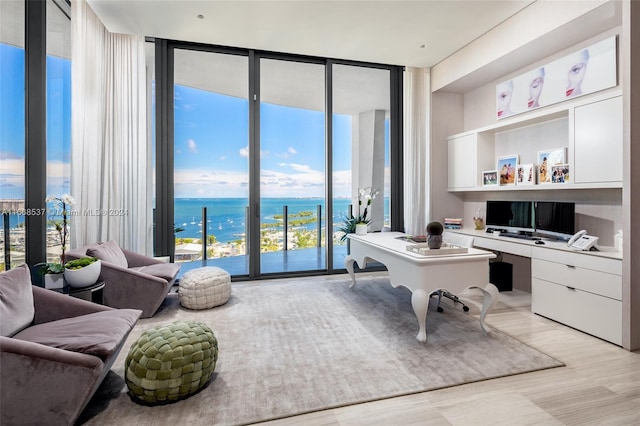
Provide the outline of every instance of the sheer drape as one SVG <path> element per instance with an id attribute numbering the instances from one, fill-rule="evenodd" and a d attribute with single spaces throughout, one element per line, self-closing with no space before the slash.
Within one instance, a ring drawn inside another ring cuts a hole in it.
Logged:
<path id="1" fill-rule="evenodd" d="M 150 254 L 152 249 L 151 190 L 149 151 L 146 128 L 146 80 L 144 37 L 109 33 L 85 0 L 72 0 L 72 132 L 71 191 L 76 200 L 75 210 L 77 215 L 72 218 L 72 243 L 74 247 L 98 241 L 116 240 L 121 246 L 140 253 Z"/>
<path id="2" fill-rule="evenodd" d="M 430 126 L 429 116 L 430 102 L 430 75 L 428 70 L 420 68 L 407 68 L 405 72 L 404 87 L 404 213 L 405 232 L 415 235 L 423 235 L 426 231 L 426 222 L 429 215 L 428 207 L 430 170 L 429 166 Z"/>

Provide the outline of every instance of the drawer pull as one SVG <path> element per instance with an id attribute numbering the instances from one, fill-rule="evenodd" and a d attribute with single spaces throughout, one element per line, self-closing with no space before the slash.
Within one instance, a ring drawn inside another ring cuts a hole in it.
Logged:
<path id="1" fill-rule="evenodd" d="M 575 287 L 567 286 L 566 287 L 566 288 L 572 291 L 575 291 L 576 290 Z"/>
<path id="2" fill-rule="evenodd" d="M 573 265 L 565 265 L 569 268 L 574 269 L 577 268 Z"/>

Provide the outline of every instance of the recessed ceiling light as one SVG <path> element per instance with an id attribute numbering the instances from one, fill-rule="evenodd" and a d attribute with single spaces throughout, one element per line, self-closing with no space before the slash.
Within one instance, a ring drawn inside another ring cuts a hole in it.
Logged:
<path id="1" fill-rule="evenodd" d="M 198 14 L 197 17 L 199 19 L 204 19 L 204 15 L 202 14 Z"/>
<path id="2" fill-rule="evenodd" d="M 421 46 L 420 44 L 420 48 L 425 48 L 426 46 L 426 44 L 422 44 Z"/>

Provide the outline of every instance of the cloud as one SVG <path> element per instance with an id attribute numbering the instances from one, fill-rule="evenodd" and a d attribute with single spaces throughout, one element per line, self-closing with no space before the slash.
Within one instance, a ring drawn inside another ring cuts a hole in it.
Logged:
<path id="1" fill-rule="evenodd" d="M 305 165 L 293 163 L 290 163 L 289 166 L 291 168 L 295 171 L 300 172 L 305 172 L 305 173 L 309 172 L 313 172 L 310 166 L 309 165 Z"/>
<path id="2" fill-rule="evenodd" d="M 186 141 L 190 152 L 195 153 L 199 152 L 198 151 L 197 143 L 192 139 L 190 139 Z"/>
<path id="3" fill-rule="evenodd" d="M 3 160 L 17 160 L 24 159 L 24 156 L 20 156 L 12 152 L 4 151 L 0 151 L 0 159 Z"/>
<path id="4" fill-rule="evenodd" d="M 276 157 L 281 158 L 288 159 L 289 157 L 297 154 L 297 151 L 292 147 L 288 147 L 287 151 L 283 153 L 276 154 L 275 153 Z"/>
<path id="5" fill-rule="evenodd" d="M 226 160 L 226 156 L 223 156 L 219 157 L 219 160 L 222 161 Z"/>

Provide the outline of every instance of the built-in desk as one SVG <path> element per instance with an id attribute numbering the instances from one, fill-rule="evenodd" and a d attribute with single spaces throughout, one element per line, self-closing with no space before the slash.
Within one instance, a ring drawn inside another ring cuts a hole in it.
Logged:
<path id="1" fill-rule="evenodd" d="M 611 247 L 599 247 L 600 251 L 577 251 L 569 248 L 565 242 L 542 239 L 546 244 L 535 244 L 535 241 L 512 238 L 470 229 L 461 229 L 452 232 L 473 236 L 476 247 L 524 257 L 531 259 L 531 311 L 619 345 L 622 345 L 622 254 Z"/>

